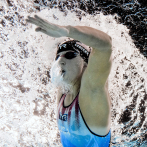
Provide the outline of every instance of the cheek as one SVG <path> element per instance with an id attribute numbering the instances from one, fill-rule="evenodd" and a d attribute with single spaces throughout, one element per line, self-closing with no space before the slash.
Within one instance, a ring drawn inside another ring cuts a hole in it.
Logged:
<path id="1" fill-rule="evenodd" d="M 78 71 L 81 73 L 83 69 L 83 59 L 79 58 L 78 62 L 76 62 L 76 66 Z"/>
<path id="2" fill-rule="evenodd" d="M 76 71 L 78 75 L 79 73 L 79 76 L 82 72 L 82 66 L 83 68 L 82 64 L 77 64 L 76 67 Z"/>
<path id="3" fill-rule="evenodd" d="M 78 60 L 77 60 L 74 62 L 73 63 L 71 71 L 74 77 L 75 76 L 76 77 L 81 75 L 82 71 L 83 67 L 82 69 L 83 65 L 83 63 L 80 59 Z"/>

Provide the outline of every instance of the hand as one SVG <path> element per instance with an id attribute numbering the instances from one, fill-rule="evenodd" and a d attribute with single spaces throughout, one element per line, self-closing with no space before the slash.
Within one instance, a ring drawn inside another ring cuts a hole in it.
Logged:
<path id="1" fill-rule="evenodd" d="M 28 19 L 25 20 L 28 22 L 34 24 L 37 26 L 39 26 L 34 30 L 37 32 L 42 32 L 52 37 L 58 38 L 59 37 L 67 37 L 67 36 L 69 32 L 67 28 L 63 26 L 58 26 L 60 25 L 53 24 L 43 19 L 36 15 L 33 17 L 35 18 L 28 16 Z"/>

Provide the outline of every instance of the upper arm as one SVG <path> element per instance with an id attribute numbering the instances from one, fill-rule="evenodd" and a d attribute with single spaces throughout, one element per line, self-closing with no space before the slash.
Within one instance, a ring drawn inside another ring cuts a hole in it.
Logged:
<path id="1" fill-rule="evenodd" d="M 79 104 L 83 115 L 85 120 L 86 120 L 87 124 L 94 126 L 104 127 L 108 126 L 110 117 L 110 102 L 108 96 L 108 94 L 105 88 L 105 85 L 110 71 L 111 65 L 110 57 L 111 55 L 111 48 L 110 46 L 107 48 L 102 49 L 104 50 L 93 49 L 91 53 L 89 58 L 88 65 L 84 73 L 82 78 L 80 91 L 79 98 Z M 95 120 L 94 122 L 95 118 L 100 118 Z"/>
<path id="2" fill-rule="evenodd" d="M 111 65 L 110 57 L 111 55 L 111 49 L 110 47 L 108 48 L 104 48 L 103 50 L 93 49 L 89 57 L 88 65 L 83 75 L 82 80 L 82 87 L 83 85 L 87 87 L 88 87 L 93 90 L 98 88 L 99 87 L 104 87 L 110 71 Z"/>

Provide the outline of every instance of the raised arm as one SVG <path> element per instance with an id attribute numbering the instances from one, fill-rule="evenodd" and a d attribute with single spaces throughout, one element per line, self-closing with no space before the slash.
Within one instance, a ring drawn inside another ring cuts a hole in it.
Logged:
<path id="1" fill-rule="evenodd" d="M 42 32 L 48 35 L 56 38 L 61 37 L 69 37 L 78 40 L 87 45 L 90 46 L 95 49 L 101 46 L 111 46 L 111 37 L 109 36 L 105 33 L 101 31 L 90 27 L 84 26 L 61 26 L 54 24 L 51 23 L 43 19 L 36 15 L 33 17 L 35 18 L 28 16 L 28 19 L 25 20 L 28 22 L 34 24 L 39 27 L 36 28 L 37 33 L 38 32 Z"/>
<path id="2" fill-rule="evenodd" d="M 80 92 L 79 97 L 79 105 L 85 120 L 90 129 L 95 133 L 101 135 L 105 135 L 109 132 L 110 128 L 110 98 L 108 92 L 108 84 L 107 79 L 109 75 L 111 67 L 111 62 L 110 58 L 111 54 L 111 39 L 107 34 L 103 32 L 89 27 L 83 26 L 75 26 L 77 27 L 68 26 L 69 33 L 68 36 L 72 38 L 76 39 L 87 45 L 92 47 L 92 49 L 91 53 L 89 57 L 88 65 L 82 77 Z"/>

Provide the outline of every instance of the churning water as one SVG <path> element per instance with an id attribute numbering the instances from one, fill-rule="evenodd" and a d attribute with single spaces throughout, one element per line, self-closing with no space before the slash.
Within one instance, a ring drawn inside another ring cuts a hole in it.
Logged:
<path id="1" fill-rule="evenodd" d="M 137 0 L 102 1 L 82 0 L 33 0 L 35 1 L 29 0 L 25 1 L 21 0 L 2 0 L 0 3 L 0 146 L 15 147 L 13 146 L 22 147 L 31 146 L 36 147 L 61 146 L 59 133 L 56 122 L 56 102 L 55 95 L 51 88 L 49 73 L 52 61 L 55 56 L 55 47 L 63 39 L 55 39 L 40 33 L 35 32 L 35 26 L 26 23 L 25 18 L 29 15 L 33 16 L 36 12 L 40 16 L 49 21 L 61 25 L 85 25 L 99 29 L 107 33 L 112 37 L 113 42 L 112 63 L 113 61 L 111 72 L 109 78 L 109 92 L 111 100 L 112 123 L 111 124 L 112 135 L 111 144 L 112 147 L 143 147 L 147 146 L 147 72 L 147 49 L 146 38 L 147 40 L 146 27 L 147 11 L 145 1 Z"/>

